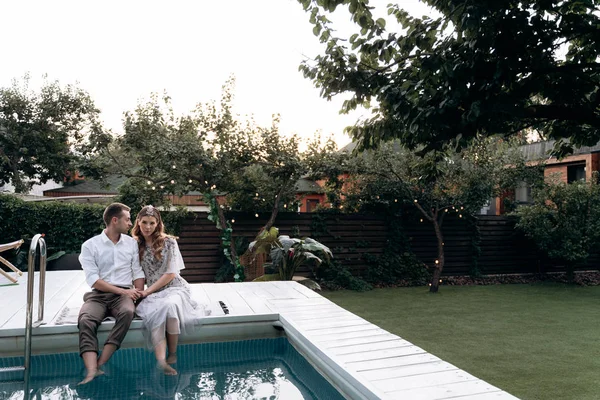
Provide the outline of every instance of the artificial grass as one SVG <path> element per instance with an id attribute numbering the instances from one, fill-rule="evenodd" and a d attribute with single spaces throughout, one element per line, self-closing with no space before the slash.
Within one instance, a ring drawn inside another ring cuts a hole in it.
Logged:
<path id="1" fill-rule="evenodd" d="M 537 283 L 531 285 L 521 284 L 485 286 L 441 286 L 439 294 L 431 294 L 425 287 L 376 289 L 368 292 L 326 291 L 323 295 L 344 308 L 405 339 L 448 362 L 524 400 L 600 399 L 600 286 L 588 287 L 551 283 Z"/>

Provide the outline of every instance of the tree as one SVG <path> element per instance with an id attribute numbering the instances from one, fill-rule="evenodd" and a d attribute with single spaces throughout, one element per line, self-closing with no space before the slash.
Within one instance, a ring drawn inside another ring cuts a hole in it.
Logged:
<path id="1" fill-rule="evenodd" d="M 224 86 L 220 103 L 199 104 L 189 115 L 175 116 L 168 96 L 152 95 L 149 101 L 141 104 L 133 111 L 125 113 L 124 123 L 125 135 L 116 138 L 107 132 L 95 136 L 90 145 L 86 166 L 86 175 L 101 178 L 109 173 L 118 174 L 128 177 L 128 183 L 122 187 L 122 194 L 128 194 L 131 205 L 153 204 L 157 205 L 165 203 L 165 194 L 183 195 L 198 190 L 211 209 L 209 216 L 221 231 L 225 255 L 236 268 L 237 279 L 243 280 L 243 272 L 232 236 L 232 226 L 225 213 L 227 209 L 269 214 L 269 219 L 261 231 L 270 229 L 280 209 L 291 208 L 295 201 L 294 185 L 299 177 L 306 172 L 306 166 L 299 148 L 299 139 L 295 136 L 284 138 L 279 133 L 277 115 L 270 127 L 258 127 L 252 120 L 243 122 L 232 114 L 232 94 L 234 81 L 230 80 Z"/>
<path id="2" fill-rule="evenodd" d="M 344 103 L 342 111 L 346 112 L 359 106 L 374 103 L 373 117 L 347 129 L 362 149 L 376 148 L 383 141 L 398 139 L 407 147 L 413 149 L 424 145 L 424 151 L 443 148 L 446 143 L 456 140 L 461 147 L 477 135 L 513 135 L 531 127 L 547 139 L 557 139 L 555 150 L 558 155 L 571 151 L 573 146 L 594 145 L 600 140 L 600 2 L 593 0 L 570 1 L 554 0 L 494 1 L 422 0 L 442 16 L 438 18 L 414 18 L 396 5 L 388 5 L 389 19 L 375 18 L 367 0 L 298 0 L 310 15 L 313 31 L 326 46 L 325 53 L 303 63 L 299 69 L 321 89 L 321 96 L 328 98 L 348 91 L 353 97 Z M 326 16 L 341 6 L 346 6 L 358 31 L 348 38 L 336 37 L 334 25 Z"/>
<path id="3" fill-rule="evenodd" d="M 29 89 L 29 76 L 26 75 L 21 82 L 14 80 L 12 86 L 0 88 L 0 182 L 13 184 L 17 193 L 27 193 L 35 182 L 45 183 L 49 180 L 62 182 L 78 156 L 77 146 L 87 135 L 100 129 L 98 118 L 99 112 L 88 93 L 74 85 L 60 86 L 58 81 L 46 81 L 37 93 Z"/>
<path id="4" fill-rule="evenodd" d="M 518 207 L 516 214 L 519 218 L 517 225 L 527 236 L 532 238 L 541 250 L 545 252 L 551 258 L 563 262 L 566 266 L 568 278 L 572 280 L 575 267 L 586 262 L 592 250 L 596 249 L 600 243 L 600 185 L 598 181 L 598 173 L 595 172 L 589 182 L 582 181 L 569 184 L 558 181 L 550 181 L 534 191 L 534 201 L 532 205 Z"/>
<path id="5" fill-rule="evenodd" d="M 437 247 L 437 256 L 434 263 L 430 291 L 437 292 L 441 275 L 445 264 L 445 250 L 443 228 L 444 218 L 450 213 L 462 218 L 472 218 L 490 198 L 502 193 L 506 187 L 514 187 L 516 182 L 520 180 L 526 167 L 525 162 L 515 146 L 496 138 L 478 138 L 473 143 L 458 153 L 454 147 L 447 145 L 439 152 L 429 152 L 422 156 L 401 146 L 397 142 L 382 144 L 378 150 L 366 152 L 355 158 L 351 169 L 354 182 L 359 183 L 347 185 L 345 211 L 368 208 L 374 204 L 380 208 L 384 206 L 399 209 L 407 206 L 416 208 L 421 222 L 430 222 L 436 235 Z"/>

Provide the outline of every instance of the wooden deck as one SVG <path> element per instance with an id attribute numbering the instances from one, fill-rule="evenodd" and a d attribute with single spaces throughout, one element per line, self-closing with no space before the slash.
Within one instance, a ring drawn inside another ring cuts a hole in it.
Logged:
<path id="1" fill-rule="evenodd" d="M 214 313 L 205 320 L 196 339 L 209 340 L 250 338 L 268 328 L 275 332 L 273 325 L 282 327 L 289 339 L 307 359 L 351 399 L 459 399 L 463 400 L 514 399 L 517 398 L 485 382 L 334 304 L 318 294 L 295 282 L 258 282 L 254 283 L 192 284 L 194 298 L 210 306 Z M 77 350 L 77 329 L 72 319 L 82 302 L 83 293 L 89 290 L 82 271 L 57 271 L 47 273 L 44 320 L 46 324 L 33 330 L 34 352 Z M 2 305 L 0 309 L 0 354 L 5 355 L 22 355 L 25 319 L 26 287 L 26 273 L 16 286 L 0 286 Z M 124 345 L 135 346 L 141 341 L 140 321 L 134 321 Z M 218 304 L 222 300 L 231 312 L 226 316 Z M 108 331 L 111 326 L 111 322 L 102 324 L 101 331 Z M 37 295 L 34 301 L 34 321 L 37 317 Z M 65 316 L 65 310 L 71 310 L 70 316 Z"/>

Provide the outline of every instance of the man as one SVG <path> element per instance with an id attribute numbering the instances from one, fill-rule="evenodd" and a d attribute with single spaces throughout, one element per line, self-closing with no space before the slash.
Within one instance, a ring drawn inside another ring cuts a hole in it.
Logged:
<path id="1" fill-rule="evenodd" d="M 80 311 L 78 319 L 80 353 L 87 371 L 86 376 L 80 384 L 87 383 L 103 373 L 99 368 L 107 362 L 115 351 L 119 348 L 129 328 L 135 312 L 134 302 L 140 298 L 144 285 L 144 274 L 139 262 L 138 242 L 126 234 L 132 226 L 129 207 L 120 203 L 112 203 L 105 210 L 103 216 L 106 227 L 102 233 L 86 241 L 82 246 L 79 260 L 85 273 L 87 283 L 94 289 L 84 295 L 84 304 Z M 115 318 L 115 324 L 109 334 L 99 358 L 99 353 L 97 334 L 98 327 L 107 315 Z"/>

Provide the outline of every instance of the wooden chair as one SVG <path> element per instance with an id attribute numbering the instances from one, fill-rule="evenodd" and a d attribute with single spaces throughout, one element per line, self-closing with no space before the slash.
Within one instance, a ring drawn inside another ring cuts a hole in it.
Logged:
<path id="1" fill-rule="evenodd" d="M 24 274 L 12 264 L 4 258 L 0 256 L 0 262 L 5 265 L 9 268 L 16 273 L 16 277 L 11 276 L 11 275 L 0 268 L 0 274 L 6 278 L 13 283 L 17 283 L 18 278 Z M 2 252 L 11 249 L 16 249 L 20 247 L 24 242 L 23 240 L 20 240 L 4 244 L 0 244 L 0 252 Z"/>

